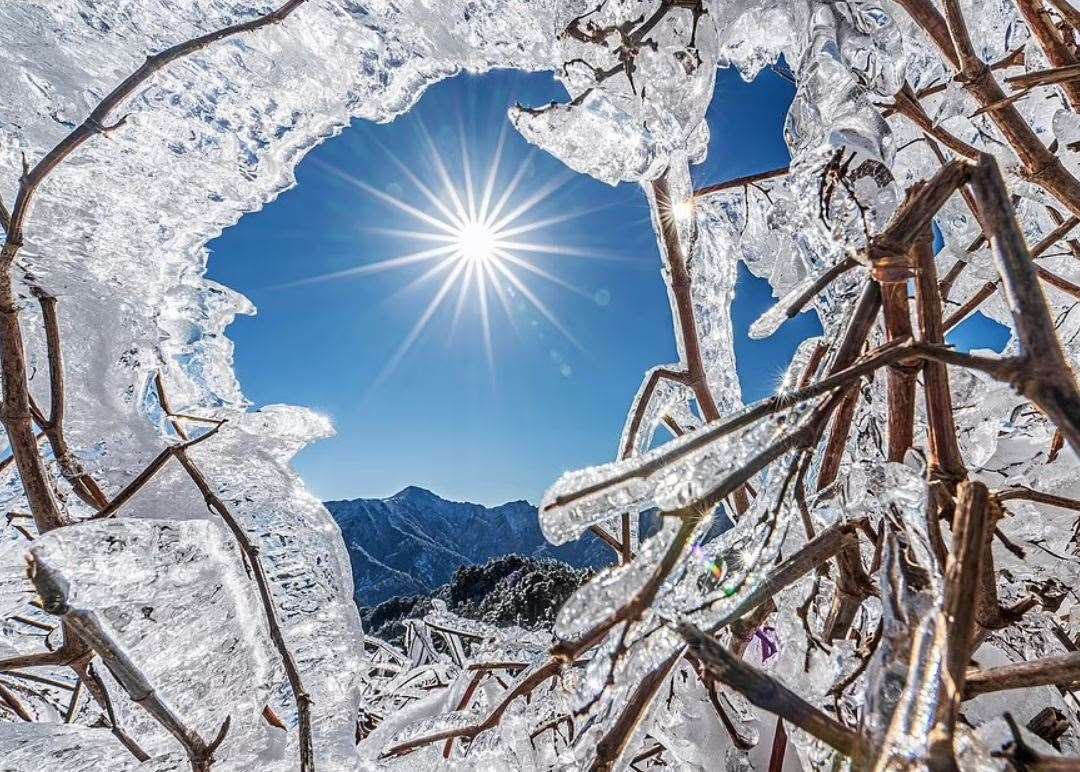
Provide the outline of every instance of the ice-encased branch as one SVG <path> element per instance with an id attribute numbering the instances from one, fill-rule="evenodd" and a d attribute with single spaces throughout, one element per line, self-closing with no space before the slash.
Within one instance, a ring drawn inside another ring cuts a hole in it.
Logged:
<path id="1" fill-rule="evenodd" d="M 208 743 L 176 710 L 157 693 L 156 689 L 132 660 L 124 648 L 101 622 L 96 612 L 70 605 L 68 582 L 34 550 L 28 555 L 29 575 L 42 600 L 45 611 L 62 618 L 66 625 L 100 657 L 132 700 L 143 708 L 182 745 L 195 772 L 208 772 L 214 760 L 214 754 L 228 732 L 230 721 L 228 716 Z"/>

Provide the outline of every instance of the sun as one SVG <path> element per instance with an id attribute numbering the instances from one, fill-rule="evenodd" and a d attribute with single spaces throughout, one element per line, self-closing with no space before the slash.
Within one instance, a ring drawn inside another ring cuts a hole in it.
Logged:
<path id="1" fill-rule="evenodd" d="M 464 224 L 456 233 L 456 242 L 460 259 L 479 264 L 484 265 L 497 259 L 498 234 L 485 222 L 470 221 Z"/>
<path id="2" fill-rule="evenodd" d="M 388 157 L 417 192 L 411 204 L 400 195 L 392 195 L 341 169 L 316 160 L 316 165 L 331 175 L 360 190 L 393 210 L 406 214 L 421 227 L 414 229 L 371 228 L 367 230 L 430 246 L 384 259 L 282 285 L 287 287 L 352 278 L 425 263 L 431 266 L 404 287 L 403 291 L 441 276 L 441 281 L 427 305 L 372 386 L 382 381 L 411 348 L 441 307 L 452 304 L 454 308 L 449 330 L 454 331 L 470 297 L 479 313 L 480 329 L 489 367 L 494 375 L 492 320 L 493 305 L 498 305 L 516 328 L 514 317 L 524 305 L 534 310 L 579 349 L 581 345 L 550 308 L 537 295 L 525 280 L 530 276 L 550 282 L 592 301 L 594 296 L 537 264 L 537 255 L 599 257 L 594 253 L 557 244 L 544 237 L 549 228 L 586 215 L 595 210 L 576 208 L 554 216 L 530 218 L 535 209 L 574 176 L 569 172 L 549 178 L 526 195 L 523 183 L 533 170 L 526 156 L 512 173 L 502 173 L 501 164 L 506 138 L 505 123 L 483 176 L 475 179 L 464 134 L 460 135 L 460 175 L 455 176 L 421 123 L 422 146 L 426 146 L 428 159 L 417 167 L 407 165 L 386 149 Z"/>

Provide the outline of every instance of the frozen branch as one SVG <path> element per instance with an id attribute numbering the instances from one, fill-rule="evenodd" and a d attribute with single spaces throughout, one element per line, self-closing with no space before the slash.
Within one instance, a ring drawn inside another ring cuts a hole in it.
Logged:
<path id="1" fill-rule="evenodd" d="M 311 718 L 312 698 L 304 687 L 294 656 L 289 649 L 278 619 L 268 578 L 259 555 L 259 550 L 239 522 L 221 499 L 212 489 L 208 481 L 186 451 L 190 447 L 208 435 L 203 435 L 173 448 L 178 461 L 198 488 L 208 508 L 218 514 L 229 529 L 241 550 L 247 565 L 255 581 L 272 642 L 282 661 L 297 707 L 299 724 L 300 768 L 303 772 L 312 772 L 315 768 Z M 160 371 L 155 376 L 155 387 L 162 410 L 171 418 L 174 429 L 181 438 L 187 438 L 187 432 L 178 419 L 173 416 Z M 208 433 L 217 431 L 217 426 Z"/>
<path id="2" fill-rule="evenodd" d="M 678 631 L 711 675 L 724 684 L 745 696 L 754 705 L 775 715 L 802 729 L 846 756 L 854 756 L 857 746 L 857 734 L 825 714 L 771 677 L 728 652 L 719 642 L 692 625 L 683 623 L 678 625 Z"/>
<path id="3" fill-rule="evenodd" d="M 1013 384 L 1055 423 L 1075 452 L 1080 455 L 1080 396 L 1075 377 L 1061 349 L 1039 280 L 1039 276 L 1008 201 L 1008 194 L 996 164 L 990 155 L 983 155 L 971 174 L 971 183 L 980 207 L 1013 319 L 1025 365 Z"/>
<path id="4" fill-rule="evenodd" d="M 68 583 L 49 566 L 31 555 L 28 559 L 30 577 L 43 601 L 46 611 L 62 618 L 67 625 L 100 656 L 132 700 L 144 709 L 183 746 L 195 772 L 205 772 L 210 769 L 214 759 L 214 753 L 224 739 L 231 721 L 227 717 L 213 739 L 207 742 L 162 698 L 121 646 L 101 623 L 95 612 L 71 607 L 68 602 Z"/>

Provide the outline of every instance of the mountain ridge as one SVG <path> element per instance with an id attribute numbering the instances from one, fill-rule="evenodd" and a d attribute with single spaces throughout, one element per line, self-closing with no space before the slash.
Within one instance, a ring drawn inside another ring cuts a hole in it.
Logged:
<path id="1" fill-rule="evenodd" d="M 341 529 L 352 564 L 356 603 L 362 607 L 373 606 L 398 595 L 428 595 L 449 581 L 458 567 L 483 564 L 491 559 L 514 553 L 534 558 L 554 558 L 578 568 L 597 568 L 612 562 L 612 551 L 591 535 L 569 544 L 556 546 L 547 542 L 540 529 L 536 507 L 522 498 L 491 507 L 469 502 L 450 501 L 427 489 L 411 484 L 386 499 L 340 499 L 323 502 Z"/>

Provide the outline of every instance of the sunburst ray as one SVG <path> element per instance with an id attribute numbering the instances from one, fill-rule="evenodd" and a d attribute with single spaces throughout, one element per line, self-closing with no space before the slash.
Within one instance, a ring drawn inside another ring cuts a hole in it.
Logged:
<path id="1" fill-rule="evenodd" d="M 404 303 L 404 295 L 439 276 L 437 288 L 370 388 L 382 383 L 406 356 L 443 307 L 450 306 L 447 340 L 453 340 L 472 298 L 476 313 L 485 360 L 495 379 L 495 313 L 504 314 L 516 335 L 521 336 L 516 317 L 523 308 L 532 308 L 578 349 L 583 347 L 557 315 L 528 285 L 524 278 L 537 277 L 591 301 L 592 294 L 528 258 L 528 254 L 582 257 L 609 257 L 596 252 L 544 241 L 542 233 L 605 207 L 580 208 L 544 216 L 540 208 L 574 176 L 569 172 L 553 175 L 525 194 L 522 189 L 533 166 L 533 151 L 504 173 L 508 142 L 507 124 L 503 125 L 485 167 L 477 175 L 463 126 L 459 126 L 454 173 L 424 123 L 416 124 L 430 175 L 426 178 L 387 148 L 379 146 L 416 194 L 383 191 L 352 174 L 319 161 L 319 168 L 419 224 L 415 228 L 390 223 L 364 228 L 365 232 L 407 241 L 432 243 L 431 247 L 278 286 L 289 287 L 364 276 L 389 270 L 433 263 L 385 298 L 384 303 Z"/>

